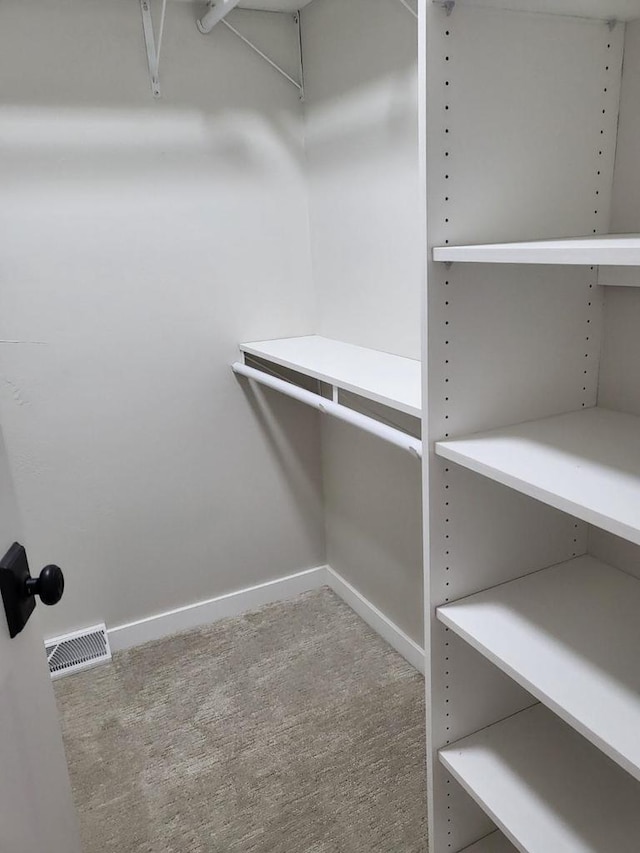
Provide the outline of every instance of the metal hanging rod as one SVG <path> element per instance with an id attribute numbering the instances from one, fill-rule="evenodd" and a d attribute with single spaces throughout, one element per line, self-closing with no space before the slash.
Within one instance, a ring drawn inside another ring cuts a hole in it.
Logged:
<path id="1" fill-rule="evenodd" d="M 214 26 L 221 21 L 239 4 L 240 0 L 210 0 L 208 9 L 201 19 L 197 20 L 197 27 L 200 32 L 204 34 L 210 33 Z"/>
<path id="2" fill-rule="evenodd" d="M 232 369 L 235 374 L 244 376 L 259 383 L 299 401 L 321 412 L 353 425 L 389 443 L 408 451 L 417 458 L 422 459 L 422 441 L 407 434 L 398 429 L 389 426 L 351 409 L 343 405 L 314 393 L 239 362 L 232 364 Z"/>

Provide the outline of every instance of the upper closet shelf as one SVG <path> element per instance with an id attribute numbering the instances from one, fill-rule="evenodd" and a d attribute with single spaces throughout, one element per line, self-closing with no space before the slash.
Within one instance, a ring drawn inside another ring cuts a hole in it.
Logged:
<path id="1" fill-rule="evenodd" d="M 253 356 L 305 375 L 416 417 L 421 416 L 421 367 L 419 361 L 349 344 L 318 336 L 306 336 L 240 344 L 240 350 L 246 355 Z"/>
<path id="2" fill-rule="evenodd" d="M 631 235 L 609 235 L 528 242 L 437 247 L 433 249 L 434 261 L 447 262 L 490 263 L 607 266 L 613 267 L 624 266 L 640 266 L 640 234 Z"/>
<path id="3" fill-rule="evenodd" d="M 640 784 L 542 705 L 536 705 L 440 750 L 440 760 L 444 765 L 523 853 L 636 853 L 640 848 Z"/>
<path id="4" fill-rule="evenodd" d="M 466 438 L 436 442 L 435 449 L 437 454 L 494 480 L 640 545 L 640 417 L 594 408 L 477 434 Z"/>
<path id="5" fill-rule="evenodd" d="M 468 6 L 545 14 L 552 14 L 575 17 L 599 19 L 609 22 L 634 20 L 640 18 L 640 0 L 456 0 L 461 7 Z"/>

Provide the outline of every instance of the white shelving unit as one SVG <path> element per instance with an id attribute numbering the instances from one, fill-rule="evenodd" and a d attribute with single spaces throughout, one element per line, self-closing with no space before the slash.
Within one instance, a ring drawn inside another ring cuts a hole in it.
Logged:
<path id="1" fill-rule="evenodd" d="M 347 391 L 415 417 L 421 417 L 421 367 L 419 361 L 401 357 L 337 341 L 316 335 L 239 344 L 242 354 L 253 356 L 328 384 L 340 390 Z"/>
<path id="2" fill-rule="evenodd" d="M 598 235 L 594 236 L 540 241 L 437 247 L 433 249 L 434 261 L 449 262 L 519 264 L 577 265 L 640 266 L 640 235 Z"/>
<path id="3" fill-rule="evenodd" d="M 424 470 L 425 590 L 429 657 L 427 671 L 431 853 L 598 853 L 640 850 L 640 668 L 637 664 L 640 630 L 640 402 L 640 364 L 627 317 L 640 317 L 640 303 L 631 289 L 640 285 L 640 206 L 634 198 L 640 130 L 634 111 L 640 85 L 640 2 L 560 0 L 461 0 L 447 10 L 427 2 L 422 30 L 425 202 L 428 242 L 423 437 L 431 452 Z"/>
<path id="4" fill-rule="evenodd" d="M 640 647 L 640 581 L 589 556 L 583 556 L 438 608 L 438 619 L 507 673 L 636 778 L 640 779 L 640 671 L 636 650 Z"/>
<path id="5" fill-rule="evenodd" d="M 436 454 L 599 527 L 640 544 L 640 418 L 597 408 L 513 426 L 436 444 Z"/>
<path id="6" fill-rule="evenodd" d="M 467 791 L 492 817 L 507 837 L 524 853 L 612 853 L 634 853 L 640 848 L 640 784 L 614 764 L 542 705 L 537 705 L 472 735 L 440 751 L 440 760 Z"/>

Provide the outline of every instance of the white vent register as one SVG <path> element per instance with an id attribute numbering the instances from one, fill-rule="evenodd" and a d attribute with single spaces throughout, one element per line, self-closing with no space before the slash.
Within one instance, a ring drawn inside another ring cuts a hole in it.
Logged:
<path id="1" fill-rule="evenodd" d="M 52 679 L 90 668 L 111 661 L 112 656 L 105 624 L 102 624 L 44 641 L 45 649 Z"/>

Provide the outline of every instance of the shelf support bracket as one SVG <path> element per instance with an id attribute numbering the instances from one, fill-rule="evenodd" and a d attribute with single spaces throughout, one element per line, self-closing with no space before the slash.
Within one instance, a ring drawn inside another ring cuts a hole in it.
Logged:
<path id="1" fill-rule="evenodd" d="M 152 93 L 155 98 L 159 98 L 161 94 L 159 79 L 159 67 L 166 13 L 166 8 L 167 0 L 163 0 L 159 34 L 156 42 L 149 0 L 140 0 L 143 28 Z"/>
<path id="2" fill-rule="evenodd" d="M 448 18 L 451 15 L 454 9 L 456 4 L 456 0 L 433 0 L 434 3 L 444 9 Z"/>
<path id="3" fill-rule="evenodd" d="M 304 73 L 302 51 L 301 18 L 299 10 L 293 16 L 297 31 L 297 42 L 299 54 L 299 71 L 300 81 L 296 80 L 289 74 L 285 70 L 239 30 L 227 21 L 225 17 L 220 17 L 214 22 L 222 24 L 239 39 L 296 88 L 300 95 L 300 100 L 304 100 Z M 208 34 L 214 26 L 205 25 L 206 14 L 202 21 L 197 22 L 198 30 L 204 34 Z M 237 5 L 238 0 L 226 0 L 229 11 Z M 218 9 L 215 4 L 211 4 L 209 15 Z M 147 0 L 141 0 L 144 4 Z"/>
<path id="4" fill-rule="evenodd" d="M 400 3 L 410 12 L 413 17 L 417 19 L 418 18 L 418 14 L 410 4 L 407 0 L 399 0 Z"/>
<path id="5" fill-rule="evenodd" d="M 305 95 L 305 88 L 304 65 L 303 55 L 302 34 L 301 14 L 299 10 L 294 15 L 294 22 L 297 28 L 298 53 L 299 59 L 299 69 L 300 91 L 300 100 L 304 103 Z"/>

